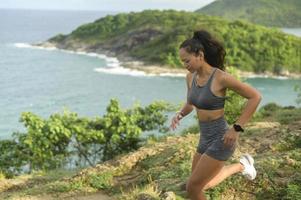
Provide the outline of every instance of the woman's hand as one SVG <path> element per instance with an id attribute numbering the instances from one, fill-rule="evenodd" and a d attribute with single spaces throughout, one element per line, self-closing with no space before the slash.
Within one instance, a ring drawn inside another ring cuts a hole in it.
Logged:
<path id="1" fill-rule="evenodd" d="M 239 133 L 237 132 L 232 128 L 230 128 L 224 135 L 222 139 L 223 141 L 224 139 L 224 145 L 229 148 L 232 147 L 230 148 L 234 148 L 239 138 Z"/>
<path id="2" fill-rule="evenodd" d="M 179 112 L 177 113 L 176 114 L 172 119 L 172 121 L 169 129 L 171 130 L 172 128 L 173 132 L 179 124 L 180 126 L 179 122 L 183 117 L 181 113 Z"/>

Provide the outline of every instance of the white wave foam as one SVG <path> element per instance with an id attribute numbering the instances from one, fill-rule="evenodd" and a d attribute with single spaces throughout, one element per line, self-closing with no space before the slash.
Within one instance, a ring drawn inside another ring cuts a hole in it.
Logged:
<path id="1" fill-rule="evenodd" d="M 259 75 L 253 74 L 255 75 L 247 75 L 246 78 L 251 78 L 249 79 L 256 78 L 268 78 L 268 75 Z"/>
<path id="2" fill-rule="evenodd" d="M 103 54 L 99 54 L 91 52 L 77 51 L 67 50 L 63 49 L 59 49 L 55 47 L 51 47 L 37 46 L 26 43 L 15 43 L 14 46 L 18 48 L 28 48 L 46 50 L 54 50 L 61 51 L 66 53 L 82 55 L 93 57 L 96 57 L 105 60 L 107 66 L 102 68 L 95 68 L 94 71 L 104 73 L 119 75 L 141 76 L 158 76 L 179 77 L 183 77 L 186 75 L 184 74 L 165 73 L 157 74 L 148 74 L 143 71 L 135 70 L 127 68 L 122 67 L 119 61 L 116 57 L 110 57 Z"/>
<path id="3" fill-rule="evenodd" d="M 146 74 L 145 72 L 136 70 L 132 70 L 127 68 L 121 67 L 113 67 L 109 68 L 105 67 L 106 68 L 95 68 L 94 71 L 103 73 L 119 75 L 123 75 L 138 76 L 156 76 L 153 74 Z"/>
<path id="4" fill-rule="evenodd" d="M 29 48 L 32 46 L 30 44 L 24 43 L 15 43 L 14 46 L 20 48 Z"/>
<path id="5" fill-rule="evenodd" d="M 283 76 L 277 76 L 269 75 L 265 75 L 257 74 L 259 75 L 253 74 L 255 75 L 250 75 L 245 78 L 251 79 L 254 78 L 269 78 L 274 79 L 285 80 L 289 79 L 289 77 Z"/>
<path id="6" fill-rule="evenodd" d="M 169 73 L 154 74 L 152 73 L 146 73 L 143 71 L 135 70 L 127 68 L 125 68 L 121 66 L 117 67 L 114 67 L 110 68 L 106 67 L 102 68 L 95 68 L 94 71 L 104 73 L 119 75 L 123 75 L 138 76 L 146 76 L 151 77 L 155 76 L 170 77 L 185 77 L 185 74 L 177 73 L 179 74 Z"/>
<path id="7" fill-rule="evenodd" d="M 272 78 L 283 80 L 290 79 L 288 77 L 284 76 L 277 76 Z"/>
<path id="8" fill-rule="evenodd" d="M 62 49 L 57 49 L 59 48 L 48 46 L 50 47 L 32 45 L 27 43 L 15 43 L 14 46 L 18 48 L 30 48 L 35 49 L 50 50 L 54 50 L 61 51 L 66 53 L 82 55 L 93 57 L 98 57 L 96 58 L 104 59 L 110 68 L 111 67 L 116 67 L 120 66 L 118 59 L 114 57 L 109 57 L 103 54 L 99 54 L 91 52 L 77 51 L 68 50 Z"/>
<path id="9" fill-rule="evenodd" d="M 18 48 L 28 48 L 35 49 L 50 50 L 59 50 L 55 47 L 48 47 L 38 46 L 32 45 L 28 43 L 14 43 L 13 45 Z"/>
<path id="10" fill-rule="evenodd" d="M 187 75 L 180 73 L 162 73 L 158 76 L 162 76 L 175 77 L 184 77 Z"/>
<path id="11" fill-rule="evenodd" d="M 107 66 L 113 68 L 120 67 L 120 63 L 107 63 Z"/>

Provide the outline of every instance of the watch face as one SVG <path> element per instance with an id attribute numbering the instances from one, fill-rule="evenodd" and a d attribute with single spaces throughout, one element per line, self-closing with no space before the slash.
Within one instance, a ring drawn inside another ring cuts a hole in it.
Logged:
<path id="1" fill-rule="evenodd" d="M 244 131 L 240 125 L 234 124 L 234 130 L 237 131 L 243 132 Z"/>

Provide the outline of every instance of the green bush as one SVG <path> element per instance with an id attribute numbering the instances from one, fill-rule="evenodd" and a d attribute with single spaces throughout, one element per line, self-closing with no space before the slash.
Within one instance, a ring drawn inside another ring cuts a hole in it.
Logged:
<path id="1" fill-rule="evenodd" d="M 200 129 L 199 131 L 199 125 L 197 124 L 190 126 L 187 128 L 181 131 L 181 135 L 185 135 L 191 133 L 199 133 Z"/>
<path id="2" fill-rule="evenodd" d="M 289 124 L 293 122 L 297 121 L 301 119 L 301 109 L 292 109 L 288 108 L 290 109 L 283 109 L 277 112 L 276 113 L 276 120 L 283 124 Z"/>
<path id="3" fill-rule="evenodd" d="M 113 174 L 109 172 L 104 172 L 100 174 L 95 174 L 89 175 L 88 180 L 90 186 L 94 188 L 99 190 L 102 189 L 107 189 L 111 187 L 113 183 Z"/>
<path id="4" fill-rule="evenodd" d="M 300 105 L 301 103 L 301 84 L 299 85 L 295 85 L 294 89 L 297 93 L 297 96 L 296 103 Z"/>
<path id="5" fill-rule="evenodd" d="M 0 171 L 10 177 L 21 172 L 25 167 L 29 168 L 29 172 L 36 170 L 46 170 L 59 168 L 64 166 L 69 162 L 75 162 L 79 167 L 88 164 L 92 166 L 99 162 L 108 160 L 119 154 L 128 152 L 137 149 L 141 144 L 141 133 L 144 131 L 156 130 L 164 132 L 168 129 L 164 125 L 167 120 L 167 116 L 163 112 L 171 110 L 171 105 L 165 102 L 154 102 L 143 108 L 138 105 L 131 109 L 122 109 L 116 99 L 112 99 L 107 108 L 107 113 L 102 117 L 96 117 L 96 119 L 81 118 L 75 113 L 64 110 L 63 114 L 53 114 L 48 119 L 44 119 L 30 112 L 23 112 L 20 121 L 23 122 L 27 130 L 27 133 L 14 133 L 12 139 L 0 141 Z"/>
<path id="6" fill-rule="evenodd" d="M 259 111 L 262 115 L 262 117 L 269 117 L 275 114 L 276 112 L 277 111 L 281 109 L 282 107 L 279 105 L 275 103 L 269 103 L 265 105 L 260 108 Z"/>
<path id="7" fill-rule="evenodd" d="M 225 116 L 229 124 L 232 124 L 237 120 L 241 113 L 246 102 L 246 100 L 242 97 L 233 91 L 229 90 L 228 89 L 226 96 L 227 97 L 225 105 Z M 240 80 L 240 78 L 236 69 L 232 67 L 228 67 L 227 70 L 228 74 L 229 73 L 237 79 Z"/>

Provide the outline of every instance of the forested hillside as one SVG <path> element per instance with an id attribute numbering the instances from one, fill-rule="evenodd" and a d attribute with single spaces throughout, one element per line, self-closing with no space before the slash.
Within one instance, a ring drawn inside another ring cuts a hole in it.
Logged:
<path id="1" fill-rule="evenodd" d="M 244 19 L 254 23 L 263 25 L 267 26 L 282 27 L 301 27 L 301 0 L 218 0 L 196 11 L 201 13 L 210 15 L 219 16 L 232 20 L 239 19 Z"/>
<path id="2" fill-rule="evenodd" d="M 148 10 L 138 13 L 120 14 L 113 16 L 109 16 L 99 19 L 92 23 L 85 24 L 79 27 L 70 34 L 66 35 L 58 35 L 48 40 L 55 46 L 63 49 L 80 50 L 103 53 L 105 51 L 112 52 L 120 59 L 130 57 L 134 59 L 154 64 L 177 68 L 182 66 L 178 54 L 178 50 L 179 46 L 186 38 L 191 37 L 194 30 L 205 29 L 211 32 L 220 40 L 224 43 L 227 51 L 226 61 L 227 65 L 232 65 L 242 70 L 258 72 L 262 72 L 269 71 L 278 74 L 285 70 L 292 72 L 301 72 L 301 39 L 294 36 L 285 34 L 276 29 L 272 29 L 257 25 L 241 21 L 230 21 L 217 17 L 208 16 L 196 13 L 175 11 L 162 11 Z"/>

